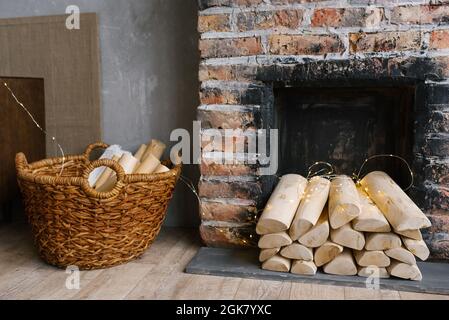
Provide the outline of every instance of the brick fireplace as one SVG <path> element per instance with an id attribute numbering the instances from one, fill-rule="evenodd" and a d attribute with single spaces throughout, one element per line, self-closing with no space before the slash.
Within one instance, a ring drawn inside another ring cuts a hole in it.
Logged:
<path id="1" fill-rule="evenodd" d="M 280 129 L 280 174 L 289 170 L 306 175 L 305 168 L 315 161 L 322 160 L 334 162 L 342 173 L 353 174 L 354 166 L 367 156 L 380 153 L 393 153 L 403 156 L 414 166 L 415 184 L 410 194 L 431 219 L 433 226 L 423 234 L 434 258 L 449 259 L 449 1 L 357 0 L 326 1 L 310 0 L 199 0 L 199 22 L 201 61 L 199 75 L 201 83 L 198 118 L 202 123 L 202 136 L 205 142 L 214 130 L 241 129 L 246 133 L 234 136 L 233 141 L 237 144 L 259 129 Z M 246 156 L 257 158 L 258 154 L 238 155 L 233 163 L 223 163 L 215 161 L 217 155 L 235 150 L 223 149 L 219 143 L 202 151 L 200 191 L 202 223 L 200 229 L 205 244 L 219 247 L 250 246 L 256 244 L 255 222 L 277 180 L 276 176 L 260 175 L 261 166 L 238 161 Z M 302 129 L 308 123 L 316 123 L 329 133 Z M 284 144 L 293 145 L 297 148 L 288 154 Z M 302 126 L 291 124 L 295 118 Z M 340 108 L 337 113 L 332 110 L 336 105 Z M 337 146 L 342 141 L 348 143 Z"/>

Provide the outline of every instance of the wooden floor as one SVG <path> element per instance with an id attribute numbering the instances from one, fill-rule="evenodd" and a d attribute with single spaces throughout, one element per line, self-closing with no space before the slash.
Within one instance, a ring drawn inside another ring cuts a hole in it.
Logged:
<path id="1" fill-rule="evenodd" d="M 191 275 L 183 273 L 183 269 L 201 245 L 195 230 L 179 229 L 164 229 L 155 243 L 142 258 L 129 264 L 105 270 L 81 272 L 79 290 L 68 290 L 65 285 L 68 274 L 63 271 L 47 265 L 37 257 L 27 226 L 17 225 L 0 226 L 0 299 L 199 299 L 348 299 L 449 299 L 449 296 L 429 295 L 385 290 L 377 291 L 357 288 L 339 287 L 320 285 L 233 278 L 227 278 Z"/>

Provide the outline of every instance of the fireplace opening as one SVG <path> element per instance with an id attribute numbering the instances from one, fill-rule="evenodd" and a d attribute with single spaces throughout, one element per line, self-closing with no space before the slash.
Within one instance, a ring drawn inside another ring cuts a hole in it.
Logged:
<path id="1" fill-rule="evenodd" d="M 411 165 L 413 146 L 413 134 L 415 87 L 411 85 L 400 86 L 338 87 L 291 87 L 275 89 L 276 118 L 277 126 L 280 130 L 279 167 L 280 174 L 295 173 L 307 175 L 308 167 L 318 161 L 327 161 L 335 167 L 336 173 L 350 175 L 359 169 L 365 159 L 377 154 L 392 154 L 404 157 Z M 399 159 L 385 158 L 372 160 L 363 171 L 384 170 L 403 186 L 407 186 L 410 181 L 410 174 L 406 166 Z"/>

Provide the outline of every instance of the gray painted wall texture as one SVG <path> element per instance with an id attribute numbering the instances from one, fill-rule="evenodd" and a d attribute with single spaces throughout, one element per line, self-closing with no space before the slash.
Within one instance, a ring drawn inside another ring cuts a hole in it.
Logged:
<path id="1" fill-rule="evenodd" d="M 192 0 L 0 0 L 0 18 L 52 15 L 65 14 L 66 6 L 77 5 L 82 12 L 95 12 L 99 15 L 102 68 L 102 113 L 103 137 L 106 142 L 120 144 L 128 149 L 133 150 L 153 137 L 168 143 L 171 130 L 178 128 L 185 128 L 191 130 L 198 103 L 198 82 L 197 78 L 199 58 L 197 45 L 198 37 L 196 29 L 197 21 L 197 0 Z M 166 222 L 170 226 L 194 226 L 198 224 L 198 211 L 195 198 L 185 186 L 178 185 Z M 197 175 L 195 166 L 186 166 L 183 173 L 195 179 Z"/>

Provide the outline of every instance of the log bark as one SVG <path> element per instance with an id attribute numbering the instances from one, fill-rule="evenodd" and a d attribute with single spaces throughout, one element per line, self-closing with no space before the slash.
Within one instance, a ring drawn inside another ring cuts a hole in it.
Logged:
<path id="1" fill-rule="evenodd" d="M 416 260 L 413 254 L 409 251 L 403 247 L 399 247 L 401 248 L 396 248 L 387 250 L 386 249 L 385 254 L 391 258 L 396 260 L 407 264 L 414 265 L 416 264 Z"/>
<path id="2" fill-rule="evenodd" d="M 370 251 L 363 250 L 359 251 L 354 251 L 354 256 L 356 261 L 359 266 L 364 267 L 374 266 L 381 267 L 385 267 L 389 266 L 391 262 L 389 257 L 382 251 Z"/>
<path id="3" fill-rule="evenodd" d="M 339 275 L 343 275 L 347 276 L 356 275 L 358 271 L 352 253 L 350 249 L 344 249 L 344 251 L 333 260 L 327 264 L 323 267 L 323 271 L 328 274 Z"/>
<path id="4" fill-rule="evenodd" d="M 422 234 L 420 230 L 413 230 L 399 231 L 395 230 L 396 233 L 407 238 L 410 238 L 416 240 L 423 240 Z"/>
<path id="5" fill-rule="evenodd" d="M 316 225 L 306 233 L 300 237 L 298 241 L 305 246 L 311 248 L 317 248 L 321 246 L 328 240 L 330 233 L 329 220 L 328 215 L 328 211 L 327 207 L 325 207 Z"/>
<path id="6" fill-rule="evenodd" d="M 389 278 L 390 276 L 386 268 L 370 267 L 359 267 L 358 274 L 358 276 L 363 277 L 371 277 L 376 276 L 380 278 Z"/>
<path id="7" fill-rule="evenodd" d="M 320 247 L 315 250 L 314 258 L 315 264 L 319 267 L 323 266 L 331 261 L 341 253 L 343 252 L 344 248 L 344 247 L 335 243 L 328 241 Z"/>
<path id="8" fill-rule="evenodd" d="M 361 209 L 359 197 L 356 186 L 353 180 L 347 176 L 338 176 L 332 180 L 329 196 L 329 216 L 330 224 L 333 229 L 337 229 L 348 223 L 360 215 Z"/>
<path id="9" fill-rule="evenodd" d="M 384 214 L 387 219 L 394 229 L 399 231 L 414 230 L 430 227 L 431 225 L 430 221 L 418 207 L 408 196 L 386 173 L 377 171 L 370 173 L 361 180 L 361 184 L 363 188 Z"/>
<path id="10" fill-rule="evenodd" d="M 404 263 L 396 261 L 392 261 L 391 265 L 387 268 L 388 272 L 393 276 L 400 278 L 409 280 L 420 281 L 422 280 L 422 276 L 421 272 L 417 266 L 415 265 L 411 265 Z"/>
<path id="11" fill-rule="evenodd" d="M 393 233 L 368 233 L 366 237 L 366 242 L 365 249 L 370 251 L 374 251 L 379 250 L 383 251 L 396 248 L 400 248 L 402 244 L 401 240 L 399 236 Z"/>
<path id="12" fill-rule="evenodd" d="M 313 259 L 313 250 L 302 245 L 298 243 L 294 243 L 285 247 L 281 250 L 281 255 L 286 258 L 295 260 L 312 261 Z"/>
<path id="13" fill-rule="evenodd" d="M 160 164 L 160 160 L 151 154 L 148 154 L 141 163 L 136 169 L 134 173 L 137 174 L 150 174 L 154 172 L 158 167 Z"/>
<path id="14" fill-rule="evenodd" d="M 332 229 L 330 233 L 332 242 L 339 244 L 345 247 L 357 250 L 362 250 L 365 245 L 365 238 L 363 233 L 353 229 L 350 223 L 349 223 L 338 229 Z"/>
<path id="15" fill-rule="evenodd" d="M 314 177 L 309 182 L 305 191 L 303 199 L 300 204 L 297 211 L 290 228 L 290 237 L 295 241 L 297 240 L 311 229 L 318 221 L 328 200 L 330 185 L 330 181 L 320 177 Z"/>
<path id="16" fill-rule="evenodd" d="M 280 232 L 278 233 L 268 234 L 261 237 L 258 243 L 259 248 L 264 249 L 270 249 L 283 247 L 292 244 L 292 240 L 291 239 L 286 232 Z"/>
<path id="17" fill-rule="evenodd" d="M 147 149 L 147 145 L 146 144 L 142 144 L 139 148 L 137 152 L 135 153 L 134 157 L 140 161 L 141 161 Z"/>
<path id="18" fill-rule="evenodd" d="M 423 261 L 427 260 L 430 254 L 430 252 L 426 244 L 423 240 L 416 240 L 408 238 L 402 237 L 402 241 L 403 241 L 405 246 L 410 252 Z"/>
<path id="19" fill-rule="evenodd" d="M 282 249 L 280 248 L 273 248 L 271 249 L 262 249 L 260 252 L 259 256 L 259 260 L 260 262 L 264 262 L 269 259 L 276 255 Z"/>
<path id="20" fill-rule="evenodd" d="M 297 260 L 293 262 L 291 269 L 291 273 L 295 274 L 304 275 L 308 275 L 312 276 L 316 274 L 317 270 L 317 267 L 313 261 L 305 261 Z"/>
<path id="21" fill-rule="evenodd" d="M 353 220 L 353 228 L 358 231 L 369 232 L 390 232 L 391 230 L 390 225 L 384 215 L 369 197 L 367 193 L 360 188 L 358 188 L 358 192 L 360 200 L 361 208 L 361 212 L 359 216 Z"/>
<path id="22" fill-rule="evenodd" d="M 284 272 L 289 272 L 291 267 L 291 260 L 285 258 L 279 255 L 275 255 L 267 260 L 262 264 L 262 269 L 271 271 Z"/>
<path id="23" fill-rule="evenodd" d="M 292 222 L 304 193 L 307 183 L 307 179 L 299 175 L 291 174 L 283 176 L 271 196 L 257 224 L 256 231 L 259 235 L 262 235 L 279 232 L 288 230 Z"/>
<path id="24" fill-rule="evenodd" d="M 153 155 L 156 159 L 160 160 L 166 148 L 166 145 L 160 141 L 155 139 L 153 139 L 150 144 L 149 144 L 145 153 L 142 158 L 142 159 L 144 162 L 149 155 Z"/>

